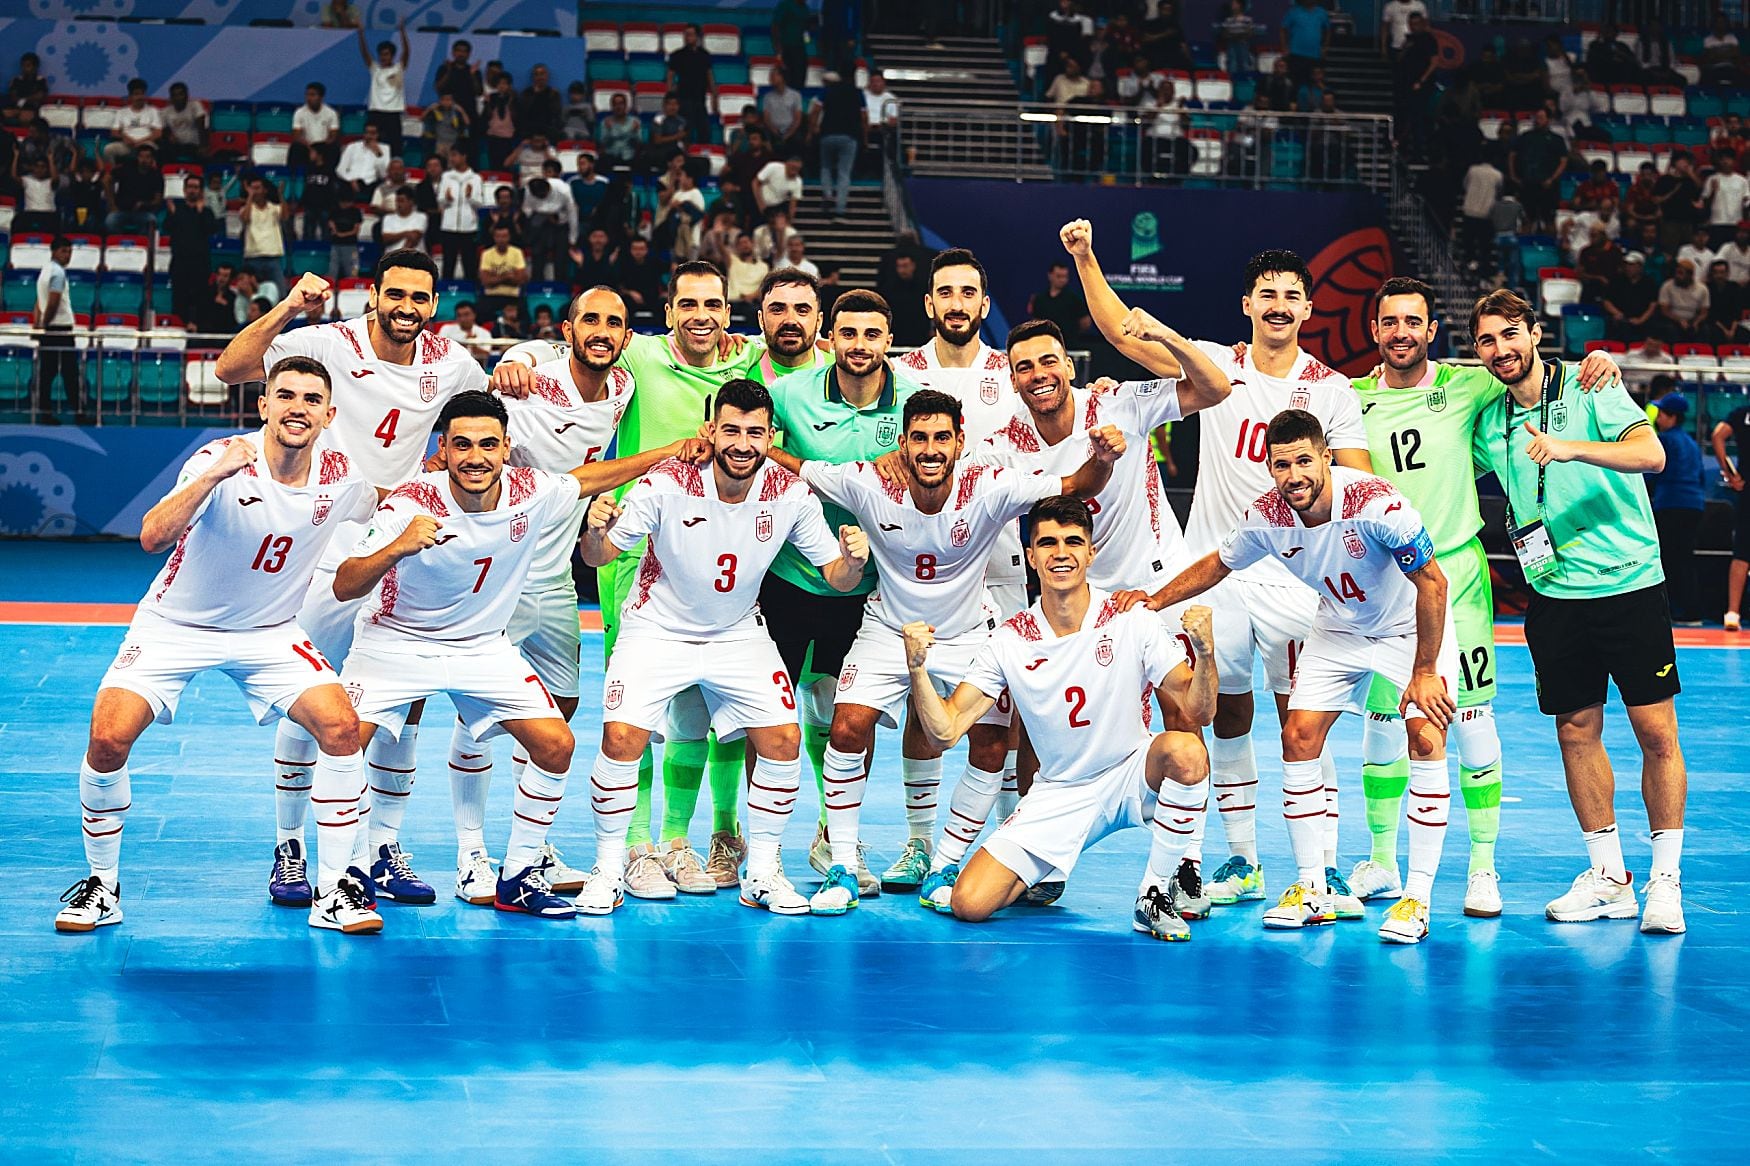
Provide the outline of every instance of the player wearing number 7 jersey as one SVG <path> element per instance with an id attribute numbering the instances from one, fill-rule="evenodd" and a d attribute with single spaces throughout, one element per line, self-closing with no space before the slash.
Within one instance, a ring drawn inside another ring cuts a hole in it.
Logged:
<path id="1" fill-rule="evenodd" d="M 315 361 L 295 356 L 275 363 L 258 406 L 265 425 L 259 432 L 206 444 L 186 462 L 174 488 L 142 520 L 141 543 L 151 553 L 175 547 L 146 595 L 97 694 L 80 782 L 84 840 L 91 873 L 68 890 L 56 930 L 78 932 L 121 922 L 118 868 L 123 821 L 131 802 L 127 763 L 133 744 L 154 720 L 170 722 L 187 682 L 205 669 L 223 670 L 241 687 L 259 721 L 293 717 L 321 747 L 315 768 L 318 793 L 337 809 L 356 802 L 363 782 L 358 721 L 334 672 L 297 621 L 297 606 L 327 544 L 345 524 L 369 517 L 379 495 L 342 453 L 326 444 L 323 431 L 334 415 L 328 373 Z M 368 906 L 363 873 L 340 865 L 326 869 L 310 924 L 350 932 L 375 931 L 382 923 Z"/>

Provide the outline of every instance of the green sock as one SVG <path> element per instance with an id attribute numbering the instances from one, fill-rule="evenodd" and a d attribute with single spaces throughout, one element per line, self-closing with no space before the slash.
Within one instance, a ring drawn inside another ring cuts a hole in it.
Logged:
<path id="1" fill-rule="evenodd" d="M 825 804 L 824 775 L 825 755 L 830 739 L 830 726 L 820 726 L 804 723 L 802 728 L 804 748 L 812 764 L 817 783 L 818 803 L 821 807 L 819 824 L 824 830 L 825 822 Z"/>
<path id="2" fill-rule="evenodd" d="M 704 774 L 708 747 L 705 741 L 671 741 L 665 743 L 663 755 L 664 812 L 661 838 L 665 842 L 677 837 L 685 837 L 696 807 Z"/>
<path id="3" fill-rule="evenodd" d="M 744 738 L 728 743 L 720 742 L 713 733 L 709 741 L 707 766 L 712 798 L 712 833 L 725 832 L 735 835 L 739 833 L 738 811 L 746 763 L 746 744 Z"/>
<path id="4" fill-rule="evenodd" d="M 1409 778 L 1409 759 L 1406 755 L 1386 765 L 1364 764 L 1362 769 L 1367 821 L 1371 836 L 1371 858 L 1374 862 L 1396 869 L 1401 806 Z"/>
<path id="5" fill-rule="evenodd" d="M 1502 782 L 1500 765 L 1494 765 L 1475 770 L 1460 765 L 1461 788 L 1466 808 L 1471 847 L 1469 873 L 1494 869 L 1495 847 L 1498 836 Z"/>
<path id="6" fill-rule="evenodd" d="M 633 819 L 628 828 L 627 835 L 627 847 L 645 844 L 651 841 L 651 817 L 654 776 L 653 750 L 648 745 L 639 763 L 637 799 Z"/>

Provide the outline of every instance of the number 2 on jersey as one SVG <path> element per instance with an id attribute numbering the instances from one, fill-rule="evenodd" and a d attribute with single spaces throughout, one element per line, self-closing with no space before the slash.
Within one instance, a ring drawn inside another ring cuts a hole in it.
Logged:
<path id="1" fill-rule="evenodd" d="M 1079 686 L 1071 686 L 1065 689 L 1065 700 L 1071 706 L 1068 715 L 1068 723 L 1071 728 L 1089 727 L 1091 721 L 1083 715 L 1087 701 L 1085 690 Z"/>

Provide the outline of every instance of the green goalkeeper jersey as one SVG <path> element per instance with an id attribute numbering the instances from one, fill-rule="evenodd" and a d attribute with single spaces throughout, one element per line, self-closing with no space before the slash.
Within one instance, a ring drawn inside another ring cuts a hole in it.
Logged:
<path id="1" fill-rule="evenodd" d="M 1399 389 L 1387 387 L 1371 376 L 1351 382 L 1362 401 L 1362 417 L 1376 474 L 1395 484 L 1422 516 L 1438 556 L 1450 555 L 1474 539 L 1483 526 L 1469 453 L 1477 416 L 1505 391 L 1505 387 L 1483 368 L 1430 363 L 1429 373 L 1418 386 Z"/>

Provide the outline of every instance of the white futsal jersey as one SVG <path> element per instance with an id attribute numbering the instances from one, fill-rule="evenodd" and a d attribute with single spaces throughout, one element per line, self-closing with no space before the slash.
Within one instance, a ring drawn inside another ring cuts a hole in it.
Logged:
<path id="1" fill-rule="evenodd" d="M 972 457 L 1022 406 L 1010 380 L 1008 356 L 979 340 L 969 368 L 945 368 L 938 363 L 935 339 L 897 359 L 919 386 L 948 394 L 961 403 L 965 448 Z M 1022 553 L 1018 523 L 1010 523 L 996 543 L 987 564 L 986 581 L 990 586 L 1025 585 L 1026 569 Z"/>
<path id="2" fill-rule="evenodd" d="M 1150 704 L 1154 689 L 1179 665 L 1192 663 L 1185 644 L 1168 633 L 1157 615 L 1140 606 L 1121 613 L 1109 593 L 1092 587 L 1089 606 L 1081 628 L 1068 636 L 1056 637 L 1038 603 L 1001 624 L 973 662 L 962 681 L 995 698 L 1007 690 L 1039 757 L 1039 781 L 1067 785 L 1088 784 L 1111 772 L 1150 740 Z"/>
<path id="3" fill-rule="evenodd" d="M 809 461 L 802 464 L 802 477 L 828 500 L 857 515 L 868 538 L 881 580 L 865 611 L 895 633 L 915 620 L 931 623 L 939 640 L 967 633 L 985 622 L 985 563 L 1004 527 L 1021 517 L 1035 501 L 1061 493 L 1062 478 L 1036 471 L 1005 468 L 990 462 L 961 461 L 955 467 L 947 504 L 935 515 L 919 512 L 906 485 L 886 482 L 869 462 L 831 464 Z"/>
<path id="4" fill-rule="evenodd" d="M 1182 567 L 1187 556 L 1179 523 L 1165 497 L 1148 442 L 1152 429 L 1181 418 L 1176 379 L 1124 382 L 1112 392 L 1096 394 L 1086 389 L 1074 389 L 1071 402 L 1083 432 L 1109 423 L 1125 434 L 1126 450 L 1115 465 L 1106 487 L 1089 504 L 1093 512 L 1095 557 L 1089 569 L 1090 583 L 1107 589 L 1158 589 Z M 1024 404 L 992 438 L 982 456 L 1019 469 L 1038 469 L 1068 477 L 1088 457 L 1089 443 L 1077 435 L 1047 446 Z"/>
<path id="5" fill-rule="evenodd" d="M 354 471 L 348 458 L 319 436 L 306 485 L 297 488 L 275 481 L 264 458 L 261 432 L 208 442 L 186 461 L 171 492 L 178 492 L 221 458 L 227 440 L 247 443 L 255 450 L 256 460 L 219 484 L 196 511 L 139 606 L 171 621 L 200 628 L 234 630 L 274 627 L 296 618 L 307 587 L 330 541 L 344 523 L 368 520 L 376 504 L 377 490 Z"/>
<path id="6" fill-rule="evenodd" d="M 582 465 L 602 460 L 634 390 L 634 380 L 629 370 L 616 366 L 609 370 L 605 395 L 601 401 L 581 401 L 567 357 L 535 366 L 535 388 L 526 399 L 504 398 L 509 417 L 510 463 L 562 474 Z M 540 529 L 529 581 L 532 589 L 571 585 L 571 557 L 587 507 L 587 499 L 578 498 L 567 517 Z"/>
<path id="7" fill-rule="evenodd" d="M 1415 634 L 1416 588 L 1405 576 L 1424 567 L 1433 557 L 1432 542 L 1416 509 L 1387 480 L 1334 465 L 1331 470 L 1332 520 L 1310 529 L 1275 489 L 1256 499 L 1218 549 L 1222 562 L 1235 571 L 1270 558 L 1319 594 L 1319 603 L 1313 629 L 1340 631 L 1376 639 Z"/>
<path id="8" fill-rule="evenodd" d="M 767 636 L 757 612 L 758 593 L 770 565 L 785 541 L 792 542 L 813 565 L 824 566 L 839 558 L 837 537 L 827 526 L 819 499 L 800 478 L 769 460 L 760 466 L 744 500 L 727 504 L 718 497 L 713 470 L 670 457 L 651 468 L 623 497 L 621 515 L 606 538 L 622 552 L 649 538 L 632 591 L 622 611 L 622 639 L 641 633 L 688 641 L 739 640 Z"/>
<path id="9" fill-rule="evenodd" d="M 447 472 L 423 473 L 386 496 L 353 556 L 369 556 L 395 540 L 418 513 L 428 514 L 440 523 L 435 545 L 396 563 L 366 600 L 355 643 L 383 650 L 409 651 L 433 646 L 456 649 L 477 647 L 503 636 L 528 576 L 540 528 L 564 515 L 579 495 L 576 479 L 525 467 L 511 467 L 504 470 L 498 508 L 480 513 L 463 512 L 454 501 Z"/>
<path id="10" fill-rule="evenodd" d="M 1321 422 L 1329 449 L 1369 448 L 1361 419 L 1359 398 L 1348 380 L 1301 350 L 1286 377 L 1266 377 L 1251 366 L 1251 355 L 1239 356 L 1233 348 L 1199 340 L 1196 345 L 1227 375 L 1233 386 L 1231 395 L 1220 404 L 1200 411 L 1199 465 L 1192 505 L 1184 533 L 1190 554 L 1198 558 L 1214 550 L 1259 495 L 1274 488 L 1267 464 L 1266 430 L 1272 418 L 1286 409 L 1299 409 L 1310 413 Z M 1241 575 L 1255 582 L 1291 587 L 1293 579 L 1280 563 L 1260 561 Z"/>

